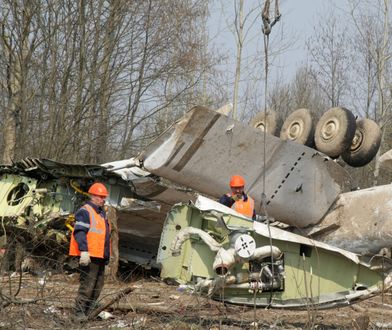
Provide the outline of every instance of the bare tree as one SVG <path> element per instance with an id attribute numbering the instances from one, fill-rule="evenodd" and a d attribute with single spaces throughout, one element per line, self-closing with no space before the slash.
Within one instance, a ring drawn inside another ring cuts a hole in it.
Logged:
<path id="1" fill-rule="evenodd" d="M 236 119 L 246 116 L 245 105 L 250 95 L 250 89 L 245 85 L 250 84 L 256 85 L 255 78 L 251 78 L 252 74 L 258 71 L 257 79 L 262 75 L 263 69 L 263 58 L 257 50 L 255 54 L 244 59 L 242 54 L 250 48 L 255 48 L 258 39 L 261 40 L 260 15 L 262 4 L 256 1 L 234 1 L 233 11 L 227 12 L 226 2 L 221 2 L 222 12 L 224 12 L 226 17 L 226 28 L 231 32 L 234 37 L 235 43 L 235 65 L 228 64 L 228 68 L 234 67 L 234 79 L 228 76 L 228 92 L 230 96 L 227 97 L 232 100 L 233 106 L 233 118 Z M 228 74 L 232 76 L 232 71 L 228 69 Z M 241 102 L 242 108 L 240 113 L 239 105 Z M 241 79 L 244 75 L 247 79 Z M 257 90 L 253 88 L 253 94 Z M 227 62 L 231 61 L 229 56 Z"/>
<path id="2" fill-rule="evenodd" d="M 236 58 L 236 68 L 234 84 L 233 103 L 233 118 L 237 120 L 237 114 L 238 92 L 239 84 L 241 73 L 241 61 L 243 48 L 244 38 L 244 0 L 240 0 L 238 9 L 235 0 L 235 15 L 236 47 L 237 51 Z"/>
<path id="3" fill-rule="evenodd" d="M 352 66 L 351 77 L 351 86 L 350 91 L 353 108 L 357 109 L 358 114 L 366 118 L 375 119 L 375 110 L 374 112 L 376 93 L 376 69 L 375 60 L 370 51 L 369 46 L 373 37 L 373 32 L 367 27 L 375 26 L 375 17 L 371 17 L 362 17 L 361 20 L 364 29 L 363 31 L 364 35 L 362 36 L 358 33 L 354 35 L 351 42 L 352 52 L 352 60 L 356 64 Z"/>
<path id="4" fill-rule="evenodd" d="M 311 66 L 314 77 L 323 91 L 330 101 L 330 106 L 334 107 L 342 104 L 348 88 L 348 72 L 350 63 L 347 48 L 348 41 L 344 26 L 341 25 L 339 20 L 332 11 L 326 17 L 324 12 L 323 16 L 320 20 L 321 24 L 316 28 L 313 36 L 307 40 L 307 46 L 310 56 Z"/>
<path id="5" fill-rule="evenodd" d="M 365 112 L 366 116 L 371 117 L 379 124 L 382 133 L 381 140 L 381 145 L 384 145 L 388 124 L 392 119 L 391 114 L 392 104 L 390 84 L 391 80 L 389 79 L 390 73 L 391 58 L 390 37 L 389 6 L 390 0 L 384 0 L 383 4 L 379 3 L 377 4 L 366 2 L 367 16 L 359 13 L 360 7 L 360 3 L 356 1 L 350 1 L 351 9 L 350 13 L 363 46 L 363 52 L 365 59 L 365 66 L 367 74 L 367 94 L 365 106 Z M 374 173 L 374 184 L 377 184 L 380 170 L 379 158 L 383 148 L 380 148 L 375 158 Z M 375 107 L 375 111 L 371 111 L 370 106 Z"/>
<path id="6" fill-rule="evenodd" d="M 30 61 L 38 43 L 37 38 L 36 23 L 34 18 L 40 6 L 33 2 L 26 2 L 25 4 L 15 3 L 11 1 L 4 1 L 2 10 L 1 27 L 0 52 L 3 59 L 0 81 L 1 94 L 5 96 L 6 100 L 3 117 L 4 123 L 3 137 L 4 141 L 3 162 L 10 163 L 17 153 L 18 143 L 17 143 L 20 138 L 23 146 L 24 141 L 22 132 L 27 128 L 27 107 L 33 96 L 33 92 L 28 83 L 28 77 L 30 69 Z"/>
<path id="7" fill-rule="evenodd" d="M 320 114 L 324 112 L 328 105 L 328 100 L 322 90 L 318 86 L 310 69 L 306 66 L 302 66 L 297 71 L 292 81 L 285 82 L 283 78 L 277 79 L 272 87 L 268 96 L 268 104 L 270 104 L 272 110 L 278 113 L 279 117 L 283 119 L 285 118 L 293 111 L 300 108 L 307 108 L 313 113 L 315 123 L 320 116 Z"/>
<path id="8" fill-rule="evenodd" d="M 2 96 L 0 114 L 3 120 L 3 160 L 9 162 L 13 159 L 30 155 L 70 161 L 103 162 L 118 157 L 128 157 L 139 150 L 198 98 L 202 90 L 201 76 L 207 81 L 212 68 L 213 56 L 208 56 L 204 24 L 207 13 L 208 0 L 172 1 L 151 0 L 140 2 L 131 2 L 124 0 L 80 0 L 76 2 L 68 0 L 51 0 L 17 1 L 5 0 L 0 5 L 1 38 L 0 43 L 0 92 Z M 166 113 L 166 122 L 159 125 L 162 110 Z M 153 122 L 157 129 L 153 132 L 144 123 Z"/>
<path id="9" fill-rule="evenodd" d="M 145 15 L 142 21 L 136 23 L 136 27 L 140 26 L 139 34 L 133 34 L 128 46 L 132 55 L 129 68 L 123 72 L 128 80 L 127 86 L 128 96 L 124 100 L 127 108 L 121 123 L 123 128 L 120 136 L 121 146 L 119 152 L 121 157 L 126 156 L 131 148 L 141 147 L 164 128 L 159 125 L 152 125 L 153 131 L 141 123 L 154 122 L 153 117 L 163 110 L 165 114 L 165 123 L 174 119 L 186 109 L 192 103 L 191 99 L 197 99 L 196 88 L 200 83 L 205 70 L 209 70 L 209 65 L 205 63 L 204 50 L 207 46 L 203 35 L 197 35 L 197 25 L 204 21 L 204 17 L 207 13 L 206 8 L 206 3 L 202 1 L 196 1 L 197 6 L 189 8 L 181 1 L 170 3 L 150 1 L 145 4 Z M 167 20 L 175 12 L 179 15 L 173 20 Z M 168 108 L 173 111 L 169 119 Z M 145 139 L 137 137 L 146 133 Z M 161 27 L 166 26 L 166 30 Z M 201 62 L 203 66 L 201 71 Z"/>

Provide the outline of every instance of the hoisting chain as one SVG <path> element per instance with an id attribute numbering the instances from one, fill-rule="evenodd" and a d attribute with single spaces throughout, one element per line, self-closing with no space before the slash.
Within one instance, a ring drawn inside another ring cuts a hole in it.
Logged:
<path id="1" fill-rule="evenodd" d="M 279 9 L 279 1 L 275 0 L 275 14 L 272 23 L 269 16 L 270 8 L 270 0 L 266 0 L 261 15 L 263 24 L 262 28 L 264 43 L 265 65 L 264 97 L 264 129 L 263 133 L 264 137 L 263 150 L 263 189 L 260 204 L 260 208 L 263 212 L 266 218 L 269 235 L 269 239 L 271 259 L 271 265 L 272 279 L 270 295 L 270 305 L 272 301 L 272 297 L 274 278 L 274 269 L 273 265 L 274 263 L 273 256 L 272 239 L 270 227 L 270 223 L 266 206 L 267 200 L 265 190 L 265 186 L 266 154 L 266 135 L 267 127 L 266 122 L 267 106 L 268 84 L 269 62 L 268 54 L 269 50 L 269 35 L 271 32 L 273 26 L 280 20 L 281 16 Z M 256 314 L 256 295 L 257 289 L 254 292 L 254 321 L 257 325 Z M 261 269 L 259 277 L 261 278 Z"/>
<path id="2" fill-rule="evenodd" d="M 264 155 L 263 159 L 264 163 L 264 168 L 265 170 L 266 159 L 265 155 L 266 149 L 266 127 L 267 129 L 266 121 L 267 107 L 268 85 L 269 61 L 268 55 L 269 51 L 269 35 L 271 32 L 273 26 L 280 20 L 281 16 L 279 9 L 279 1 L 275 0 L 275 15 L 274 19 L 272 23 L 269 17 L 270 5 L 270 0 L 266 0 L 261 14 L 263 23 L 262 30 L 263 34 L 265 59 L 265 70 L 264 93 L 264 142 L 263 149 Z M 265 194 L 265 171 L 264 169 L 263 178 L 263 194 Z"/>

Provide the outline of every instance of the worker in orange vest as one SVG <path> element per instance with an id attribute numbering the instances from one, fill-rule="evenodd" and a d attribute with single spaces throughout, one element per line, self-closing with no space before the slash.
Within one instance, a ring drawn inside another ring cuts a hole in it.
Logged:
<path id="1" fill-rule="evenodd" d="M 219 204 L 220 203 L 234 209 L 238 212 L 254 220 L 256 219 L 256 214 L 254 208 L 254 201 L 249 195 L 244 192 L 245 182 L 243 177 L 239 175 L 233 175 L 230 180 L 230 184 L 231 192 L 222 196 L 219 200 Z"/>
<path id="2" fill-rule="evenodd" d="M 86 321 L 89 312 L 93 310 L 95 306 L 104 284 L 104 277 L 105 265 L 107 265 L 110 259 L 111 250 L 110 243 L 110 226 L 104 208 L 104 204 L 108 194 L 107 188 L 101 183 L 94 183 L 89 189 L 90 200 L 77 211 L 75 215 L 75 225 L 71 236 L 70 249 L 69 254 L 72 256 L 79 256 L 80 276 L 80 283 L 75 304 L 75 320 L 80 321 Z"/>

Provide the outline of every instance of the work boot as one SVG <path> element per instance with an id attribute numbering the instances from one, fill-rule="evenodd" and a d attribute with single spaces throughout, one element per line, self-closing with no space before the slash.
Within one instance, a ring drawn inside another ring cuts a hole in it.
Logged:
<path id="1" fill-rule="evenodd" d="M 87 316 L 91 314 L 95 309 L 96 311 L 96 309 L 101 307 L 101 304 L 97 302 L 90 302 L 86 304 L 86 308 L 85 313 Z"/>
<path id="2" fill-rule="evenodd" d="M 88 321 L 88 320 L 87 316 L 83 313 L 77 313 L 73 315 L 73 321 L 77 323 L 83 323 Z"/>
<path id="3" fill-rule="evenodd" d="M 73 310 L 73 316 L 72 318 L 74 322 L 81 323 L 85 322 L 88 320 L 86 308 L 85 306 L 80 306 L 82 305 L 77 304 Z"/>
<path id="4" fill-rule="evenodd" d="M 90 312 L 101 307 L 102 305 L 101 303 L 95 302 L 94 303 L 93 302 L 89 308 L 89 312 Z"/>

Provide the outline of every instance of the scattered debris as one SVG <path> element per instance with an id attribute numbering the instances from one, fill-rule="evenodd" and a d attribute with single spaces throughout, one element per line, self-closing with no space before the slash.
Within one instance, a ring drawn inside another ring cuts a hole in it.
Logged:
<path id="1" fill-rule="evenodd" d="M 141 328 L 145 326 L 147 321 L 147 317 L 145 316 L 140 316 L 142 317 L 137 317 L 133 319 L 132 318 L 131 326 L 137 328 Z"/>
<path id="2" fill-rule="evenodd" d="M 46 308 L 45 307 L 44 312 L 46 314 L 58 314 L 61 312 L 53 306 L 50 306 Z"/>
<path id="3" fill-rule="evenodd" d="M 114 209 L 113 216 L 118 224 L 118 238 L 119 260 L 136 263 L 146 268 L 162 268 L 162 276 L 174 278 L 180 285 L 178 291 L 198 290 L 218 299 L 223 288 L 225 301 L 248 305 L 262 305 L 286 307 L 304 307 L 310 303 L 332 307 L 372 296 L 392 283 L 389 273 L 392 267 L 387 254 L 377 256 L 378 251 L 391 246 L 392 228 L 389 216 L 392 212 L 392 190 L 390 185 L 348 192 L 352 183 L 344 168 L 320 152 L 306 146 L 265 134 L 204 107 L 195 107 L 143 151 L 138 157 L 99 165 L 65 164 L 44 159 L 27 158 L 8 166 L 0 166 L 0 216 L 2 220 L 1 236 L 3 259 L 7 259 L 6 266 L 17 274 L 25 270 L 40 276 L 37 283 L 43 288 L 48 283 L 42 269 L 57 268 L 60 273 L 75 262 L 67 256 L 68 244 L 74 220 L 74 213 L 85 200 L 88 187 L 96 180 L 104 182 L 109 189 L 108 207 Z M 257 210 L 266 223 L 252 222 L 230 209 L 211 201 L 197 205 L 194 192 L 202 192 L 216 199 L 227 187 L 227 178 L 220 173 L 246 172 L 250 195 L 254 196 Z M 339 271 L 344 264 L 344 273 L 338 276 L 333 267 L 327 266 L 339 262 Z M 272 224 L 280 222 L 290 226 L 281 231 Z M 331 289 L 323 286 L 323 280 L 335 283 Z M 233 154 L 238 155 L 239 162 L 234 164 L 230 160 Z M 350 252 L 370 254 L 367 259 Z M 297 226 L 299 235 L 290 233 Z M 151 297 L 163 299 L 157 292 Z M 177 242 L 175 251 L 171 250 L 173 242 Z M 104 309 L 98 309 L 92 313 L 97 315 Z M 261 170 L 255 163 L 267 166 Z M 259 145 L 265 145 L 266 149 L 262 152 Z"/>
<path id="4" fill-rule="evenodd" d="M 122 320 L 118 320 L 116 323 L 109 325 L 109 328 L 123 328 L 131 326 L 127 323 L 128 322 Z"/>
<path id="5" fill-rule="evenodd" d="M 102 311 L 96 316 L 99 318 L 103 320 L 106 320 L 111 318 L 115 318 L 114 315 L 106 311 Z"/>
<path id="6" fill-rule="evenodd" d="M 135 290 L 134 289 L 133 287 L 127 287 L 119 292 L 116 296 L 106 303 L 102 305 L 94 310 L 88 315 L 88 319 L 92 319 L 96 318 L 99 314 L 110 306 L 118 301 L 125 296 Z"/>

